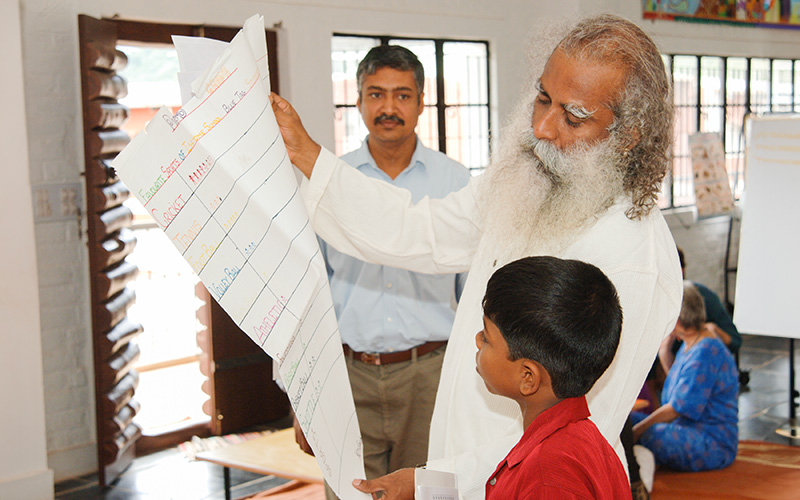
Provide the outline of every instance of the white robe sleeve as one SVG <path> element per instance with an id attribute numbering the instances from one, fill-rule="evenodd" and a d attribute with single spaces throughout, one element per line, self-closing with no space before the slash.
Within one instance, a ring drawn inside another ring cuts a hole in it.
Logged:
<path id="1" fill-rule="evenodd" d="M 416 204 L 412 204 L 410 192 L 364 175 L 323 148 L 314 167 L 310 181 L 303 183 L 301 188 L 308 213 L 317 234 L 337 250 L 365 261 L 429 274 L 463 272 L 469 270 L 482 231 L 475 222 L 481 218 L 477 216 L 476 192 L 479 181 L 475 178 L 464 188 L 442 199 L 423 198 Z"/>

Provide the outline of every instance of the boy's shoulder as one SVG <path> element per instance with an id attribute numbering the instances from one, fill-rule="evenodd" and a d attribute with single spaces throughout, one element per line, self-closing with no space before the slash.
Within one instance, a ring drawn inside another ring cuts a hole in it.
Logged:
<path id="1" fill-rule="evenodd" d="M 599 431 L 594 423 L 586 417 L 570 419 L 566 424 L 555 429 L 532 447 L 525 447 L 525 435 L 508 457 L 510 469 L 518 477 L 527 478 L 520 483 L 520 492 L 544 490 L 569 492 L 578 497 L 585 495 L 592 498 L 600 492 L 604 492 L 599 498 L 625 498 L 625 493 L 630 494 L 626 473 L 616 453 Z M 551 408 L 562 413 L 573 413 L 576 401 L 558 408 L 558 406 L 571 400 L 566 400 Z M 519 444 L 527 449 L 528 455 L 514 454 L 521 451 Z M 532 422 L 531 427 L 538 425 L 536 419 Z M 514 468 L 514 463 L 517 456 L 519 460 Z"/>
<path id="2" fill-rule="evenodd" d="M 573 492 L 579 497 L 585 494 L 589 497 L 603 498 L 603 495 L 608 494 L 605 498 L 614 499 L 625 498 L 624 493 L 630 494 L 626 473 L 616 453 L 591 420 L 587 418 L 567 425 L 542 442 L 536 458 L 544 487 Z"/>

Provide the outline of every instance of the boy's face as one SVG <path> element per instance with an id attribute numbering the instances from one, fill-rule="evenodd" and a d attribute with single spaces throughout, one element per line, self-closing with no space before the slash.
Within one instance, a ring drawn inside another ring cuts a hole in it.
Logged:
<path id="1" fill-rule="evenodd" d="M 487 388 L 491 393 L 512 398 L 519 396 L 519 381 L 515 374 L 519 371 L 516 361 L 511 360 L 508 346 L 498 327 L 488 318 L 483 316 L 484 329 L 476 335 L 476 343 L 478 350 L 476 357 L 476 370 L 483 379 Z"/>

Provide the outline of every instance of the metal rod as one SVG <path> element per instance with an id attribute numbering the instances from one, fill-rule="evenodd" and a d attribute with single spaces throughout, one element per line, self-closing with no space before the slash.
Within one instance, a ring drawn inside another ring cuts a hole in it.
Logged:
<path id="1" fill-rule="evenodd" d="M 789 403 L 789 424 L 790 436 L 795 439 L 798 435 L 796 411 L 797 407 L 797 402 L 794 400 L 799 396 L 795 388 L 795 374 L 794 351 L 794 338 L 790 338 L 789 353 L 789 370 L 790 374 L 789 387 L 790 394 Z"/>
<path id="2" fill-rule="evenodd" d="M 224 484 L 225 496 L 225 500 L 231 500 L 231 489 L 230 470 L 227 466 L 223 468 Z"/>

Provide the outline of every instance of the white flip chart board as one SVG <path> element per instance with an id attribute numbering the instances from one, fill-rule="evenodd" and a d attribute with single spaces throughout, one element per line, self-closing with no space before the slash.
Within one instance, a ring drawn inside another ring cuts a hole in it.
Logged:
<path id="1" fill-rule="evenodd" d="M 742 216 L 735 301 L 734 321 L 742 333 L 793 338 L 800 338 L 800 326 L 796 309 L 800 301 L 800 195 L 800 115 L 767 115 L 749 117 L 746 123 L 746 181 L 742 204 Z"/>
<path id="2" fill-rule="evenodd" d="M 269 102 L 269 85 L 263 17 L 254 16 L 208 69 L 192 85 L 192 98 L 174 115 L 165 107 L 113 162 L 121 178 L 142 203 L 214 297 L 241 329 L 275 360 L 293 408 L 329 484 L 342 500 L 370 498 L 352 487 L 351 480 L 364 477 L 360 435 L 324 263 L 300 195 L 298 185 Z"/>

